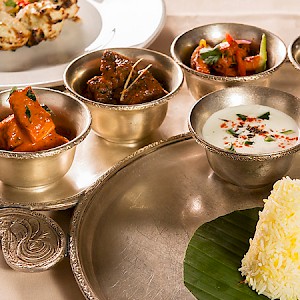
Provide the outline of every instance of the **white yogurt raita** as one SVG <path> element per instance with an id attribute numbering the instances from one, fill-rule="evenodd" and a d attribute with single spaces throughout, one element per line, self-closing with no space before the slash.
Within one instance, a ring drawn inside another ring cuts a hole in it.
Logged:
<path id="1" fill-rule="evenodd" d="M 240 153 L 254 154 L 269 153 L 281 151 L 296 145 L 299 141 L 299 128 L 295 120 L 286 114 L 276 109 L 267 106 L 259 105 L 241 105 L 239 106 L 229 107 L 218 111 L 211 115 L 203 126 L 202 133 L 204 139 L 215 146 L 230 151 Z"/>

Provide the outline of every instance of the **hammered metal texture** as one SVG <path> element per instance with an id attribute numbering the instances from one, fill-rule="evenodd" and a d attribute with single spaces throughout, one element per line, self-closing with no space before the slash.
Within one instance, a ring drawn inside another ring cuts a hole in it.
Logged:
<path id="1" fill-rule="evenodd" d="M 196 229 L 203 223 L 235 210 L 249 208 L 264 204 L 261 200 L 269 194 L 271 186 L 257 189 L 241 188 L 225 182 L 215 175 L 208 164 L 204 148 L 199 146 L 190 135 L 181 135 L 165 141 L 152 144 L 136 152 L 113 167 L 88 191 L 87 197 L 79 203 L 74 213 L 71 225 L 70 255 L 71 265 L 77 281 L 83 293 L 88 300 L 133 299 L 143 300 L 154 299 L 160 300 L 173 299 L 181 299 L 190 300 L 195 299 L 184 286 L 182 269 L 184 257 L 189 240 Z M 299 155 L 288 175 L 299 178 L 300 173 Z"/>
<path id="2" fill-rule="evenodd" d="M 58 262 L 64 257 L 66 249 L 66 238 L 61 228 L 51 219 L 42 214 L 21 209 L 8 208 L 0 210 L 0 229 L 2 249 L 5 260 L 10 267 L 18 271 L 29 272 L 38 272 L 47 270 Z"/>

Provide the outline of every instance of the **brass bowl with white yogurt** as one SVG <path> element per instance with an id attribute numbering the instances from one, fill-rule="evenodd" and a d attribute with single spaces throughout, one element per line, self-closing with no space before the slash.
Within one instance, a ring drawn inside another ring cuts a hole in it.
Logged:
<path id="1" fill-rule="evenodd" d="M 233 87 L 213 92 L 201 98 L 191 109 L 188 122 L 189 129 L 196 141 L 205 148 L 208 161 L 214 173 L 224 180 L 236 185 L 251 188 L 256 188 L 271 184 L 285 175 L 291 167 L 295 153 L 300 150 L 299 136 L 300 112 L 300 99 L 288 93 L 267 87 L 249 86 L 247 87 Z M 218 129 L 223 133 L 215 134 Z M 267 116 L 269 120 L 262 120 Z M 220 138 L 217 143 L 216 136 Z M 259 122 L 255 124 L 254 119 Z"/>

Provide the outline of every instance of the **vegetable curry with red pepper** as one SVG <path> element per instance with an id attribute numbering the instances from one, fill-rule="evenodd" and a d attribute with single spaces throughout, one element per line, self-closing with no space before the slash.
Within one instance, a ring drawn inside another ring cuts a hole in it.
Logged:
<path id="1" fill-rule="evenodd" d="M 207 43 L 207 41 L 203 39 L 200 40 L 199 44 L 193 52 L 191 56 L 190 64 L 192 68 L 201 73 L 223 76 L 245 76 L 264 71 L 266 68 L 267 57 L 266 42 L 266 37 L 263 33 L 259 51 L 254 47 L 252 42 L 248 40 L 235 40 L 230 34 L 226 34 L 225 40 L 213 47 Z"/>

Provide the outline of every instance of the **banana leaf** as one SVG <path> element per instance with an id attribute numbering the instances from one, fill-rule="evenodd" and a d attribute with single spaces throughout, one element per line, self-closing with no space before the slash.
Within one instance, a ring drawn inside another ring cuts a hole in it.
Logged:
<path id="1" fill-rule="evenodd" d="M 197 299 L 206 300 L 214 300 L 219 299 L 226 300 L 269 299 L 266 297 L 258 294 L 247 285 L 238 270 L 241 265 L 241 261 L 244 255 L 249 250 L 249 238 L 253 238 L 258 217 L 258 212 L 262 208 L 255 208 L 241 211 L 236 211 L 227 215 L 218 218 L 199 227 L 189 242 L 184 261 L 184 284 Z"/>

